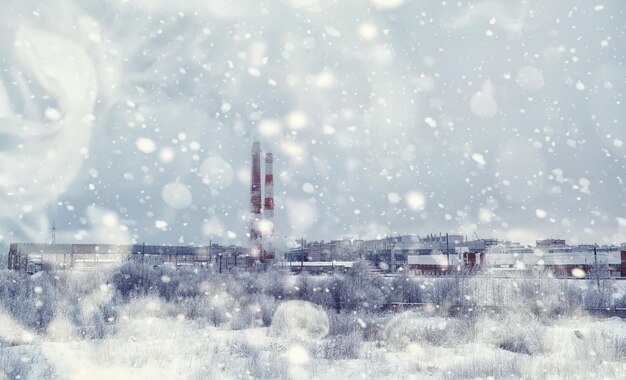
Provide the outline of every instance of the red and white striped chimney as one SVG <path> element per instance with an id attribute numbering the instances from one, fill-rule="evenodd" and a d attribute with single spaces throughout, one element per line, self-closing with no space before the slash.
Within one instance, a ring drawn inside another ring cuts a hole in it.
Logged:
<path id="1" fill-rule="evenodd" d="M 266 153 L 265 158 L 265 181 L 264 188 L 265 192 L 264 207 L 264 214 L 265 218 L 269 220 L 273 220 L 274 212 L 273 184 L 273 157 L 272 153 Z"/>
<path id="2" fill-rule="evenodd" d="M 274 232 L 274 208 L 273 185 L 273 153 L 266 153 L 265 158 L 265 181 L 264 188 L 265 192 L 264 207 L 264 216 L 265 222 L 269 231 L 265 231 L 265 255 L 264 259 L 270 259 L 274 258 L 273 241 L 272 243 Z"/>
<path id="3" fill-rule="evenodd" d="M 252 157 L 251 180 L 250 190 L 251 194 L 251 204 L 250 237 L 250 258 L 254 260 L 258 259 L 261 255 L 262 248 L 261 243 L 261 233 L 259 229 L 259 224 L 261 220 L 261 204 L 262 196 L 261 183 L 260 158 L 261 150 L 259 142 L 254 142 L 252 148 Z"/>

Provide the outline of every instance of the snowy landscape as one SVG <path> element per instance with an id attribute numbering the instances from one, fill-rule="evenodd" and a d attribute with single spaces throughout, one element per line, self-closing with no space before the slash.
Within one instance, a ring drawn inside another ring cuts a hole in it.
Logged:
<path id="1" fill-rule="evenodd" d="M 605 279 L 600 282 L 581 280 L 561 280 L 537 273 L 536 278 L 445 277 L 421 279 L 406 275 L 388 278 L 375 273 L 362 261 L 350 274 L 327 276 L 293 275 L 281 272 L 219 274 L 211 270 L 179 270 L 128 264 L 112 272 L 78 273 L 74 272 L 44 273 L 29 277 L 3 271 L 0 287 L 2 309 L 0 364 L 5 378 L 124 379 L 178 378 L 201 379 L 364 378 L 368 379 L 429 378 L 620 378 L 626 365 L 626 322 L 621 317 L 595 316 L 583 310 L 587 307 L 601 308 L 626 307 L 625 282 Z M 486 303 L 507 306 L 497 310 L 482 307 Z M 424 307 L 407 305 L 422 302 Z"/>
<path id="2" fill-rule="evenodd" d="M 626 142 L 624 94 L 626 90 L 626 3 L 622 0 L 425 1 L 421 0 L 1 0 L 0 5 L 0 380 L 38 379 L 622 379 L 626 373 Z"/>

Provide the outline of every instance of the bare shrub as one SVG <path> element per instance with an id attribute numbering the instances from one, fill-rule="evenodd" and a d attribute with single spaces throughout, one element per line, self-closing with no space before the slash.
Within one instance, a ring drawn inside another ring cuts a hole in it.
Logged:
<path id="1" fill-rule="evenodd" d="M 383 329 L 392 314 L 383 314 L 379 312 L 351 312 L 333 313 L 328 313 L 330 326 L 329 335 L 333 336 L 340 335 L 349 335 L 356 332 L 362 334 L 363 339 L 367 341 L 379 341 L 383 339 Z"/>
<path id="2" fill-rule="evenodd" d="M 259 292 L 263 293 L 277 299 L 285 299 L 288 295 L 292 293 L 292 290 L 287 288 L 286 285 L 289 282 L 285 279 L 290 275 L 289 273 L 278 269 L 274 267 L 270 267 L 267 271 L 259 273 L 255 278 L 256 286 Z"/>
<path id="3" fill-rule="evenodd" d="M 515 353 L 530 355 L 538 354 L 545 351 L 544 341 L 545 329 L 536 316 L 530 313 L 521 313 L 509 313 L 502 315 L 495 315 L 491 317 L 481 318 L 478 323 L 479 329 L 477 340 L 485 343 L 492 344 L 501 349 Z"/>
<path id="4" fill-rule="evenodd" d="M 247 374 L 250 378 L 259 379 L 285 379 L 289 378 L 289 362 L 282 356 L 276 355 L 268 351 L 257 351 L 248 357 L 246 362 Z"/>
<path id="5" fill-rule="evenodd" d="M 253 305 L 247 305 L 242 307 L 234 309 L 230 327 L 234 330 L 241 330 L 253 327 L 258 327 L 262 325 L 262 321 L 260 318 L 260 314 L 258 309 Z"/>
<path id="6" fill-rule="evenodd" d="M 241 305 L 239 308 L 235 308 L 231 313 L 233 315 L 231 323 L 231 328 L 237 330 L 253 327 L 269 326 L 271 325 L 273 316 L 277 308 L 278 302 L 273 297 L 262 294 L 254 294 L 243 300 Z"/>
<path id="7" fill-rule="evenodd" d="M 519 330 L 515 330 L 515 333 L 504 334 L 499 337 L 497 345 L 501 349 L 516 353 L 532 355 L 542 350 L 541 340 L 541 336 L 532 336 L 532 332 L 524 333 Z"/>
<path id="8" fill-rule="evenodd" d="M 347 313 L 343 312 L 341 313 L 328 313 L 329 321 L 329 335 L 347 335 L 351 333 L 359 330 L 360 328 L 356 315 L 353 313 Z"/>
<path id="9" fill-rule="evenodd" d="M 574 353 L 575 357 L 582 358 L 586 358 L 589 360 L 612 361 L 621 361 L 626 360 L 626 335 L 621 331 L 608 330 L 602 327 L 589 329 L 581 334 L 579 339 L 573 339 Z"/>
<path id="10" fill-rule="evenodd" d="M 433 318 L 426 318 L 414 312 L 405 312 L 390 319 L 383 332 L 385 343 L 390 347 L 399 349 L 403 349 L 411 343 L 440 340 L 442 333 L 436 338 L 428 320 Z"/>
<path id="11" fill-rule="evenodd" d="M 597 339 L 596 347 L 601 356 L 605 360 L 618 361 L 622 361 L 626 360 L 626 335 L 619 335 L 614 332 L 603 330 L 594 338 Z"/>
<path id="12" fill-rule="evenodd" d="M 589 287 L 584 296 L 584 305 L 586 308 L 597 309 L 602 309 L 614 307 L 616 303 L 613 297 L 615 284 L 615 280 L 603 278 L 595 281 L 594 285 Z"/>
<path id="13" fill-rule="evenodd" d="M 251 297 L 251 305 L 257 312 L 261 321 L 263 326 L 269 327 L 271 325 L 273 316 L 278 306 L 278 302 L 273 297 L 261 294 Z"/>
<path id="14" fill-rule="evenodd" d="M 362 330 L 364 339 L 369 342 L 375 342 L 383 340 L 383 335 L 384 327 L 391 317 L 390 314 L 368 314 L 362 318 L 362 319 L 366 326 L 362 326 Z"/>
<path id="15" fill-rule="evenodd" d="M 328 334 L 329 328 L 329 322 L 327 314 L 321 307 L 305 301 L 287 301 L 280 304 L 273 316 L 270 332 L 271 336 L 279 336 L 287 338 L 296 339 L 323 338 Z"/>
<path id="16" fill-rule="evenodd" d="M 435 305 L 454 304 L 458 302 L 459 296 L 457 287 L 452 278 L 439 278 L 426 281 L 421 285 L 424 287 L 422 298 L 423 302 L 431 303 Z"/>
<path id="17" fill-rule="evenodd" d="M 498 282 L 498 286 L 502 286 L 509 289 L 508 305 L 517 309 L 526 310 L 546 321 L 552 318 L 569 314 L 575 309 L 582 306 L 582 297 L 580 293 L 580 289 L 570 286 L 566 280 L 554 278 L 545 273 L 535 273 L 533 278 L 520 278 L 504 279 Z"/>
<path id="18" fill-rule="evenodd" d="M 341 308 L 341 295 L 336 293 L 340 288 L 340 284 L 339 277 L 323 278 L 314 278 L 307 274 L 297 282 L 298 291 L 294 295 L 299 299 L 313 303 L 321 306 L 327 310 Z"/>
<path id="19" fill-rule="evenodd" d="M 437 346 L 455 346 L 461 343 L 468 341 L 472 334 L 472 328 L 465 322 L 461 323 L 457 318 L 427 317 L 415 312 L 404 312 L 402 314 L 392 317 L 385 326 L 382 333 L 383 339 L 387 346 L 394 349 L 404 349 L 408 345 L 412 343 L 425 343 Z"/>
<path id="20" fill-rule="evenodd" d="M 223 305 L 212 304 L 209 308 L 207 316 L 209 321 L 216 327 L 221 325 L 221 324 L 226 322 L 229 318 L 226 309 Z"/>
<path id="21" fill-rule="evenodd" d="M 354 331 L 346 335 L 335 335 L 325 339 L 322 345 L 323 358 L 336 360 L 339 359 L 357 359 L 360 355 L 363 339 L 362 332 Z"/>
<path id="22" fill-rule="evenodd" d="M 473 355 L 454 362 L 445 374 L 445 378 L 452 379 L 466 379 L 489 378 L 503 379 L 504 378 L 518 378 L 522 377 L 522 369 L 524 362 L 514 354 L 501 352 L 494 355 Z"/>
<path id="23" fill-rule="evenodd" d="M 193 320 L 202 318 L 206 318 L 208 321 L 208 316 L 210 312 L 211 305 L 210 298 L 206 296 L 202 295 L 202 296 L 191 297 L 182 299 L 177 303 L 178 307 L 181 312 L 187 319 L 191 319 Z"/>
<path id="24" fill-rule="evenodd" d="M 28 379 L 31 372 L 32 364 L 30 361 L 25 361 L 21 360 L 21 355 L 15 353 L 9 350 L 0 350 L 0 374 L 3 375 L 2 378 L 11 379 Z"/>
<path id="25" fill-rule="evenodd" d="M 249 357 L 253 356 L 258 353 L 258 349 L 252 345 L 243 337 L 236 337 L 226 340 L 226 349 L 228 354 L 231 355 L 241 357 Z"/>
<path id="26" fill-rule="evenodd" d="M 407 271 L 404 271 L 392 281 L 392 290 L 389 295 L 389 302 L 402 303 L 415 303 L 422 302 L 422 292 L 416 280 L 411 277 Z"/>
<path id="27" fill-rule="evenodd" d="M 123 297 L 128 298 L 132 295 L 146 295 L 150 289 L 153 289 L 155 285 L 155 276 L 151 267 L 137 262 L 127 262 L 122 265 L 116 270 L 111 279 L 111 280 L 115 287 Z"/>

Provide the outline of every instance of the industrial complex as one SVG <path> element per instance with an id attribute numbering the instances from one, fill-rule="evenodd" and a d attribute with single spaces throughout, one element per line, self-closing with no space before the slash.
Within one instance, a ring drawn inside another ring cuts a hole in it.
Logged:
<path id="1" fill-rule="evenodd" d="M 206 246 L 175 246 L 136 244 L 132 245 L 100 244 L 56 244 L 53 238 L 51 244 L 27 243 L 10 243 L 7 266 L 11 270 L 29 273 L 50 269 L 71 269 L 86 270 L 117 265 L 125 261 L 132 260 L 152 265 L 194 266 L 218 268 L 220 272 L 236 268 L 243 269 L 262 268 L 272 265 L 296 271 L 325 272 L 348 271 L 356 260 L 369 260 L 376 270 L 386 273 L 409 271 L 414 274 L 439 276 L 462 272 L 495 271 L 500 272 L 546 270 L 563 277 L 584 277 L 593 272 L 602 271 L 613 277 L 626 277 L 626 246 L 567 245 L 563 239 L 549 239 L 537 241 L 535 246 L 525 246 L 518 243 L 478 238 L 471 240 L 460 234 L 403 235 L 369 240 L 345 238 L 339 240 L 308 242 L 302 239 L 297 246 L 284 252 L 276 252 L 274 241 L 273 155 L 269 151 L 264 158 L 264 176 L 261 171 L 261 144 L 254 141 L 251 153 L 249 247 L 227 246 L 211 243 Z"/>
<path id="2" fill-rule="evenodd" d="M 546 270 L 562 277 L 585 277 L 589 272 L 602 271 L 613 277 L 626 277 L 626 243 L 620 246 L 568 245 L 561 239 L 547 239 L 537 241 L 535 246 L 522 245 L 518 243 L 491 239 L 483 239 L 469 240 L 461 235 L 440 234 L 421 237 L 414 235 L 398 236 L 372 240 L 358 240 L 346 239 L 327 242 L 306 242 L 299 247 L 294 248 L 287 253 L 287 261 L 292 262 L 301 261 L 310 265 L 319 265 L 324 262 L 349 261 L 362 258 L 372 262 L 378 270 L 391 273 L 402 271 L 409 271 L 414 274 L 439 276 L 462 272 L 526 272 L 536 270 Z"/>

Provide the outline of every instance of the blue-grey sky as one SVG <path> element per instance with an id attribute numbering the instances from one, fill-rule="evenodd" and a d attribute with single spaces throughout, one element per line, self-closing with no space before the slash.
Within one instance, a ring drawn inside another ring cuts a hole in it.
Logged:
<path id="1" fill-rule="evenodd" d="M 0 244 L 16 241 L 47 241 L 53 219 L 57 227 L 57 242 L 96 242 L 207 243 L 211 239 L 225 243 L 246 243 L 250 148 L 255 139 L 275 155 L 276 230 L 280 236 L 327 240 L 344 236 L 368 238 L 390 234 L 448 232 L 530 241 L 540 237 L 564 237 L 573 242 L 626 242 L 624 91 L 626 86 L 625 50 L 626 4 L 622 1 L 472 1 L 468 2 L 383 0 L 359 1 L 301 0 L 130 1 L 60 0 L 39 1 L 9 0 L 0 4 Z"/>

